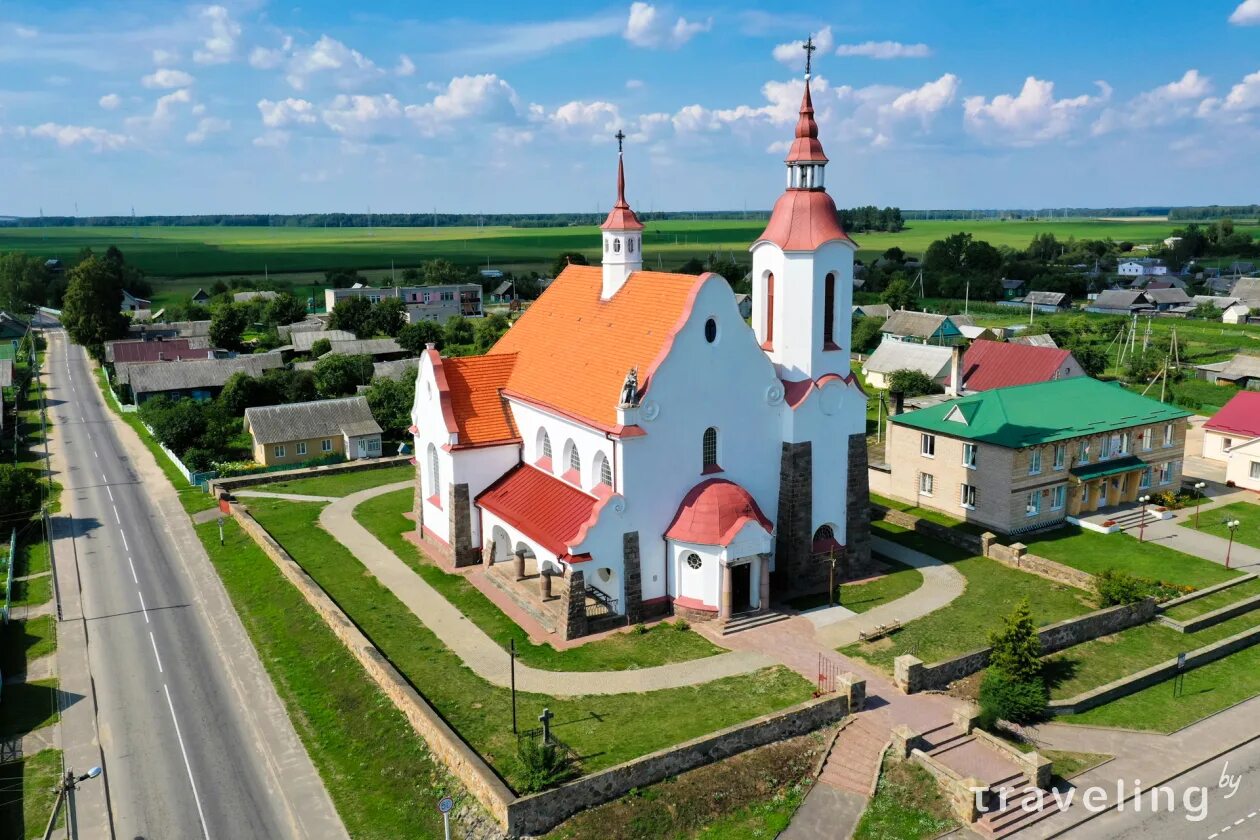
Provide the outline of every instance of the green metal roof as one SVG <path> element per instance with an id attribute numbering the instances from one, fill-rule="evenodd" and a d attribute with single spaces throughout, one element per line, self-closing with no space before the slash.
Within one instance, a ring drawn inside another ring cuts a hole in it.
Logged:
<path id="1" fill-rule="evenodd" d="M 1081 376 L 1045 382 L 989 390 L 890 418 L 891 422 L 925 431 L 1013 448 L 1019 448 L 1148 424 L 1165 422 L 1190 416 L 1190 411 L 1135 394 L 1116 384 Z"/>
<path id="2" fill-rule="evenodd" d="M 1094 479 L 1128 472 L 1146 467 L 1146 463 L 1136 456 L 1129 455 L 1115 460 L 1104 461 L 1070 469 L 1071 474 L 1082 481 Z"/>

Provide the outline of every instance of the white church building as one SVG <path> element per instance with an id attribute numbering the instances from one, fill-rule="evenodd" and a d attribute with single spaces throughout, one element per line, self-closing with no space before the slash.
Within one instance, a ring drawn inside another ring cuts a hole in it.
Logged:
<path id="1" fill-rule="evenodd" d="M 854 243 L 841 227 L 824 179 L 827 160 L 819 141 L 807 76 L 795 139 L 786 160 L 787 187 L 761 236 L 752 244 L 752 326 L 741 317 L 732 288 L 718 274 L 688 275 L 643 270 L 643 226 L 625 198 L 624 166 L 619 152 L 616 204 L 602 226 L 602 266 L 568 266 L 486 355 L 445 359 L 431 346 L 420 361 L 412 417 L 417 469 L 415 508 L 418 537 L 426 550 L 458 566 L 532 559 L 559 601 L 561 632 L 568 639 L 608 626 L 671 612 L 695 620 L 721 620 L 768 609 L 772 597 L 825 589 L 834 557 L 839 575 L 869 563 L 864 394 L 849 367 Z M 592 604 L 606 620 L 587 620 Z"/>

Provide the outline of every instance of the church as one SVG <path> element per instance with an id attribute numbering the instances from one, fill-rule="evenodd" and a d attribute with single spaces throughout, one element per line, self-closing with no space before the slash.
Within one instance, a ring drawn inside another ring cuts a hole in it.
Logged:
<path id="1" fill-rule="evenodd" d="M 752 245 L 752 325 L 742 319 L 731 286 L 718 274 L 690 275 L 643 270 L 644 226 L 628 202 L 620 135 L 615 204 L 602 226 L 602 265 L 568 266 L 486 355 L 444 359 L 431 344 L 419 362 L 412 418 L 417 472 L 414 508 L 418 541 L 427 552 L 452 566 L 505 564 L 506 575 L 541 608 L 552 604 L 556 632 L 568 639 L 665 614 L 723 622 L 768 611 L 773 599 L 826 589 L 834 565 L 837 578 L 867 566 L 870 556 L 865 436 L 866 397 L 850 368 L 851 311 L 855 244 L 842 228 L 825 185 L 826 156 L 819 140 L 807 73 L 795 136 L 786 159 L 786 189 L 776 202 L 765 230 Z"/>

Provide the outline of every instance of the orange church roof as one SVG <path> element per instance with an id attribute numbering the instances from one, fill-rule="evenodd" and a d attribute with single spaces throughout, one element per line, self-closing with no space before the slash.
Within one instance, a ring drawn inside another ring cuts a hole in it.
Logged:
<path id="1" fill-rule="evenodd" d="M 510 411 L 499 391 L 507 384 L 517 359 L 513 352 L 489 356 L 456 357 L 441 359 L 458 437 L 458 447 L 479 446 L 519 440 L 519 435 Z"/>
<path id="2" fill-rule="evenodd" d="M 607 430 L 617 427 L 617 406 L 628 369 L 637 367 L 640 393 L 649 386 L 652 374 L 687 315 L 702 278 L 692 275 L 645 271 L 634 272 L 610 300 L 601 301 L 602 269 L 597 266 L 568 266 L 490 351 L 490 356 L 513 353 L 517 355 L 505 392 Z"/>

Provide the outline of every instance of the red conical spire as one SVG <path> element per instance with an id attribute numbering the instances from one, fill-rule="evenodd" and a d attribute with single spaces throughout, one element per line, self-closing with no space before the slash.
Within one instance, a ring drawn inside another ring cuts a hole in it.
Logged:
<path id="1" fill-rule="evenodd" d="M 818 127 L 814 117 L 809 78 L 807 76 L 794 139 L 785 162 L 820 162 L 824 163 L 828 160 L 818 139 Z"/>
<path id="2" fill-rule="evenodd" d="M 625 197 L 625 181 L 622 142 L 626 136 L 619 130 L 616 136 L 619 148 L 617 186 L 617 199 L 616 203 L 601 227 L 607 230 L 640 230 L 644 227 L 630 207 Z"/>

